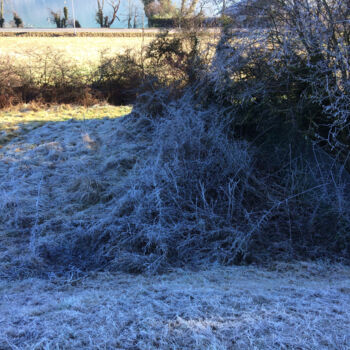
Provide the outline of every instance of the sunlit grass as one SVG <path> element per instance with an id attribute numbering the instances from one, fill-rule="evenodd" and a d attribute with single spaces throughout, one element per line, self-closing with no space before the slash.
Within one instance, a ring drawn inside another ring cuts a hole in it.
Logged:
<path id="1" fill-rule="evenodd" d="M 119 38 L 107 37 L 50 37 L 0 37 L 0 55 L 10 55 L 18 59 L 23 55 L 26 55 L 27 52 L 33 52 L 33 48 L 36 48 L 35 51 L 41 50 L 49 48 L 57 52 L 61 52 L 75 61 L 85 64 L 92 64 L 98 61 L 102 52 L 105 52 L 112 56 L 123 53 L 128 50 L 132 50 L 136 52 L 140 52 L 143 45 L 147 45 L 155 38 L 149 37 L 145 37 L 143 42 L 141 37 Z"/>
<path id="2" fill-rule="evenodd" d="M 64 56 L 84 65 L 96 64 L 99 60 L 102 53 L 111 57 L 116 55 L 125 53 L 127 50 L 131 50 L 135 53 L 139 54 L 143 48 L 149 45 L 155 38 L 150 36 L 140 37 L 10 37 L 0 36 L 0 55 L 9 55 L 15 59 L 19 59 L 27 57 L 29 53 L 43 51 L 52 49 L 55 52 L 62 52 Z M 204 41 L 205 45 L 209 43 L 216 43 L 219 37 L 218 33 L 214 33 L 207 36 Z"/>
<path id="3" fill-rule="evenodd" d="M 48 122 L 60 122 L 73 119 L 78 120 L 83 120 L 109 118 L 116 118 L 130 113 L 132 109 L 132 106 L 121 106 L 101 105 L 97 105 L 90 107 L 63 105 L 54 106 L 47 109 L 42 107 L 38 107 L 33 104 L 31 105 L 23 105 L 0 111 L 0 148 L 5 144 L 15 137 L 17 137 Z"/>

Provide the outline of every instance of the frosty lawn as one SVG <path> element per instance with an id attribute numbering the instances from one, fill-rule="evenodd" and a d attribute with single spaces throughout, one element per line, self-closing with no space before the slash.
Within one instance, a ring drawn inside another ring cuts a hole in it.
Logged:
<path id="1" fill-rule="evenodd" d="M 153 276 L 101 273 L 92 273 L 84 278 L 74 275 L 69 279 L 61 279 L 54 275 L 44 280 L 35 278 L 13 282 L 0 282 L 0 349 L 56 349 L 151 349 L 178 350 L 182 349 L 241 350 L 261 349 L 346 350 L 350 348 L 350 313 L 350 270 L 339 265 L 299 263 L 294 265 L 274 264 L 268 269 L 249 267 L 215 268 L 210 270 L 193 272 L 181 270 L 176 270 L 169 274 Z"/>
<path id="2" fill-rule="evenodd" d="M 14 137 L 19 136 L 35 128 L 43 125 L 48 122 L 60 122 L 72 119 L 75 120 L 83 120 L 107 118 L 115 118 L 130 113 L 133 107 L 125 106 L 97 105 L 89 108 L 78 106 L 62 105 L 56 106 L 46 109 L 42 106 L 33 104 L 23 105 L 0 111 L 0 148 L 11 139 Z"/>

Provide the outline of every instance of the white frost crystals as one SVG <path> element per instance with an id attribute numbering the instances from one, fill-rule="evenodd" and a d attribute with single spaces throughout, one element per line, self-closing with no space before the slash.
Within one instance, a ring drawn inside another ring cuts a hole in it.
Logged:
<path id="1" fill-rule="evenodd" d="M 137 105 L 132 114 L 118 120 L 92 120 L 83 122 L 71 121 L 47 124 L 30 132 L 22 139 L 15 139 L 1 150 L 0 176 L 1 206 L 0 223 L 0 274 L 15 276 L 55 271 L 101 269 L 153 273 L 177 267 L 207 265 L 213 263 L 227 264 L 265 260 L 274 256 L 287 258 L 299 254 L 331 254 L 329 242 L 337 249 L 339 244 L 347 244 L 347 231 L 341 234 L 336 223 L 341 214 L 342 228 L 350 223 L 346 212 L 350 202 L 345 194 L 340 198 L 339 191 L 347 183 L 332 162 L 331 169 L 316 152 L 314 160 L 291 159 L 288 169 L 269 173 L 269 166 L 265 164 L 259 168 L 253 145 L 232 136 L 233 131 L 218 108 L 195 109 L 195 101 L 185 96 L 176 102 L 164 104 L 162 114 L 149 117 L 145 105 Z M 319 237 L 313 232 L 321 227 L 327 228 L 327 234 Z M 308 250 L 316 238 L 318 243 L 314 251 Z M 300 226 L 304 229 L 301 237 Z M 343 201 L 340 209 L 339 199 Z"/>
<path id="2" fill-rule="evenodd" d="M 35 265 L 39 261 L 52 263 L 56 268 L 74 266 L 85 268 L 102 266 L 107 263 L 116 269 L 141 271 L 145 270 L 156 271 L 172 263 L 207 260 L 207 251 L 212 251 L 211 259 L 226 261 L 228 251 L 234 252 L 234 237 L 239 238 L 242 230 L 232 226 L 232 211 L 241 210 L 242 195 L 234 198 L 233 191 L 241 191 L 236 184 L 246 182 L 249 175 L 250 157 L 243 142 L 229 143 L 221 127 L 210 121 L 213 111 L 206 112 L 194 111 L 190 104 L 180 100 L 179 104 L 167 106 L 167 118 L 151 119 L 144 116 L 131 115 L 119 120 L 86 121 L 84 128 L 76 121 L 50 123 L 29 133 L 22 139 L 15 139 L 1 150 L 0 175 L 1 179 L 0 224 L 4 236 L 13 236 L 18 245 L 3 248 L 1 258 L 2 274 L 13 273 L 28 263 L 31 270 L 34 257 L 28 252 L 36 252 Z M 231 237 L 227 253 L 220 248 L 220 241 L 225 241 L 229 232 Z M 5 259 L 19 259 L 8 264 L 2 264 Z M 244 227 L 250 224 L 242 221 L 239 226 Z M 12 249 L 18 249 L 18 254 L 10 253 Z"/>

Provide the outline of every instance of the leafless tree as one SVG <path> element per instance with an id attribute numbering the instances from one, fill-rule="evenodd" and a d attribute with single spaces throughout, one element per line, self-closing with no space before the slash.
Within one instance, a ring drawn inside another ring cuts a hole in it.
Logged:
<path id="1" fill-rule="evenodd" d="M 106 15 L 105 16 L 104 9 L 105 1 L 103 0 L 97 0 L 97 4 L 98 8 L 96 15 L 96 22 L 99 24 L 101 28 L 110 28 L 117 18 L 119 20 L 118 16 L 117 16 L 119 9 L 121 0 L 108 0 L 107 2 L 110 6 L 112 10 L 112 14 L 110 16 Z"/>
<path id="2" fill-rule="evenodd" d="M 181 0 L 180 15 L 182 17 L 189 17 L 194 16 L 195 12 L 197 6 L 199 1 L 197 0 L 192 0 L 189 2 L 186 0 Z"/>

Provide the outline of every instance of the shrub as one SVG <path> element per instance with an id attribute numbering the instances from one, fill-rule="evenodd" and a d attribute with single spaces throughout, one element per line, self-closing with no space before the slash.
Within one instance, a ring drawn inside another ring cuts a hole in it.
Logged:
<path id="1" fill-rule="evenodd" d="M 102 53 L 99 65 L 94 74 L 94 82 L 92 85 L 93 88 L 101 92 L 106 98 L 108 102 L 115 104 L 126 104 L 135 100 L 137 94 L 143 83 L 143 76 L 144 76 L 142 63 L 137 55 L 132 53 L 133 52 L 129 50 L 124 53 L 111 57 Z"/>
<path id="2" fill-rule="evenodd" d="M 61 15 L 60 11 L 54 12 L 55 11 L 51 11 L 51 20 L 55 23 L 57 28 L 66 28 L 68 24 L 68 8 L 65 6 L 63 9 L 63 17 L 61 17 Z"/>
<path id="3" fill-rule="evenodd" d="M 15 11 L 13 14 L 13 19 L 15 24 L 17 28 L 22 27 L 23 27 L 23 21 Z"/>
<path id="4" fill-rule="evenodd" d="M 160 272 L 175 266 L 205 266 L 212 263 L 230 264 L 235 263 L 266 262 L 272 259 L 313 258 L 350 258 L 349 214 L 350 210 L 349 176 L 342 167 L 331 161 L 321 149 L 306 145 L 291 148 L 287 154 L 280 151 L 271 154 L 271 160 L 267 161 L 258 150 L 245 140 L 233 140 L 223 120 L 222 111 L 214 106 L 205 110 L 193 107 L 196 103 L 189 94 L 172 103 L 164 103 L 162 110 L 149 118 L 143 102 L 136 106 L 133 114 L 118 122 L 115 141 L 111 149 L 105 147 L 103 151 L 109 162 L 96 164 L 96 169 L 76 188 L 80 189 L 79 202 L 88 213 L 93 213 L 94 220 L 79 221 L 79 231 L 73 221 L 65 224 L 65 233 L 50 235 L 40 240 L 38 251 L 46 261 L 64 268 L 72 267 L 81 269 L 102 268 L 132 272 Z M 77 197 L 76 193 L 74 203 L 68 197 L 64 206 L 74 207 Z M 118 152 L 108 156 L 118 143 Z M 105 180 L 111 176 L 120 180 L 109 182 Z M 282 163 L 275 162 L 278 157 L 282 158 Z M 100 172 L 104 173 L 104 182 L 100 177 Z"/>
<path id="5" fill-rule="evenodd" d="M 88 84 L 88 75 L 80 69 L 78 65 L 64 58 L 64 55 L 59 51 L 48 48 L 42 50 L 28 51 L 22 56 L 27 58 L 22 62 L 17 62 L 5 57 L 1 58 L 2 62 L 0 84 L 0 96 L 1 96 L 14 104 L 22 102 L 29 102 L 35 100 L 48 103 L 80 103 L 84 104 L 96 103 L 97 99 L 92 96 L 99 94 L 92 91 Z"/>
<path id="6" fill-rule="evenodd" d="M 201 51 L 201 38 L 196 30 L 184 31 L 179 35 L 174 37 L 169 37 L 168 32 L 161 33 L 155 40 L 150 43 L 146 53 L 146 65 L 148 68 L 148 72 L 151 76 L 155 76 L 163 85 L 172 86 L 176 86 L 182 88 L 190 84 L 194 84 L 198 79 L 198 73 L 204 70 L 205 64 L 208 64 L 208 61 Z"/>
<path id="7" fill-rule="evenodd" d="M 0 57 L 0 108 L 8 107 L 13 104 L 16 104 L 22 101 L 21 96 L 17 88 L 21 86 L 21 78 L 17 73 L 16 68 L 12 60 L 8 57 Z"/>
<path id="8" fill-rule="evenodd" d="M 172 97 L 181 95 L 184 88 L 197 80 L 197 73 L 204 69 L 206 58 L 201 52 L 200 46 L 201 40 L 196 31 L 184 32 L 180 35 L 174 37 L 170 37 L 167 32 L 159 34 L 153 42 L 139 54 L 129 50 L 121 54 L 112 57 L 102 52 L 99 65 L 94 74 L 92 87 L 102 93 L 110 103 L 119 104 L 134 102 L 137 96 L 146 91 L 152 91 L 156 94 L 156 90 L 171 90 Z"/>
<path id="9" fill-rule="evenodd" d="M 264 11 L 269 13 L 270 22 L 266 29 L 255 29 L 239 31 L 225 30 L 218 45 L 216 58 L 212 67 L 211 84 L 207 92 L 223 105 L 240 109 L 242 117 L 239 122 L 242 128 L 256 135 L 272 128 L 275 135 L 279 133 L 282 126 L 288 124 L 288 128 L 293 128 L 307 137 L 318 142 L 332 152 L 342 152 L 345 157 L 349 149 L 349 62 L 348 57 L 350 32 L 348 19 L 349 11 L 344 2 L 318 0 L 312 3 L 306 0 L 279 0 Z M 204 84 L 208 88 L 208 80 Z"/>
<path id="10" fill-rule="evenodd" d="M 0 82 L 0 93 L 2 100 L 11 100 L 15 103 L 21 101 L 26 102 L 37 100 L 47 103 L 85 103 L 89 101 L 105 100 L 113 104 L 125 104 L 134 102 L 137 96 L 142 92 L 162 88 L 170 90 L 173 97 L 181 95 L 183 88 L 196 81 L 198 73 L 202 71 L 209 60 L 202 52 L 200 34 L 195 31 L 185 31 L 181 34 L 173 37 L 165 33 L 161 33 L 149 47 L 145 47 L 139 52 L 129 51 L 111 57 L 107 52 L 101 52 L 101 58 L 97 66 L 88 70 L 75 62 L 67 59 L 64 52 L 52 48 L 42 49 L 31 52 L 27 51 L 22 55 L 23 59 L 5 65 L 2 70 L 4 75 L 10 75 L 16 79 L 15 85 Z M 4 55 L 3 61 L 10 62 Z"/>

